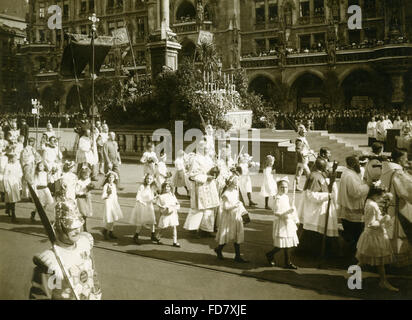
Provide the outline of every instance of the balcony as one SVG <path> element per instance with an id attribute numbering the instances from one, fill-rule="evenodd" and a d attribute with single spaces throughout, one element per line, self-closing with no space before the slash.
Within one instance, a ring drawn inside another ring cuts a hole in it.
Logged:
<path id="1" fill-rule="evenodd" d="M 210 21 L 204 21 L 202 25 L 201 26 L 197 24 L 197 22 L 192 20 L 192 21 L 185 22 L 181 23 L 177 23 L 173 24 L 172 28 L 173 30 L 176 34 L 195 33 L 199 31 L 200 31 L 200 29 L 208 31 L 212 31 L 212 22 Z"/>
<path id="2" fill-rule="evenodd" d="M 257 21 L 255 25 L 255 30 L 265 30 L 266 28 L 265 21 Z"/>
<path id="3" fill-rule="evenodd" d="M 197 31 L 197 28 L 196 21 L 190 21 L 192 22 L 177 23 L 173 25 L 173 31 L 177 34 L 188 33 L 192 33 Z"/>
<path id="4" fill-rule="evenodd" d="M 268 21 L 268 29 L 272 29 L 279 28 L 279 21 L 278 17 L 270 17 Z"/>
<path id="5" fill-rule="evenodd" d="M 123 6 L 115 6 L 113 7 L 106 7 L 106 14 L 110 14 L 121 13 L 123 12 Z"/>
<path id="6" fill-rule="evenodd" d="M 79 12 L 79 17 L 81 18 L 88 19 L 89 16 L 93 13 L 94 13 L 94 8 L 93 8 L 89 10 L 83 10 Z"/>
<path id="7" fill-rule="evenodd" d="M 53 50 L 54 46 L 53 44 L 45 43 L 28 43 L 30 44 L 25 44 L 21 46 L 19 52 L 23 54 L 26 53 L 30 52 L 31 53 L 42 53 L 46 54 L 51 51 Z"/>
<path id="8" fill-rule="evenodd" d="M 303 17 L 299 17 L 298 22 L 299 25 L 305 25 L 310 24 L 310 16 L 305 16 Z"/>
<path id="9" fill-rule="evenodd" d="M 412 57 L 412 44 L 408 43 L 402 44 L 389 44 L 378 47 L 373 48 L 357 49 L 352 49 L 341 50 L 337 52 L 337 63 L 359 62 L 384 60 L 391 59 L 395 58 Z"/>
<path id="10" fill-rule="evenodd" d="M 392 62 L 396 59 L 406 59 L 410 60 L 412 56 L 412 43 L 400 43 L 398 44 L 389 44 L 378 46 L 372 48 L 352 49 L 338 50 L 336 53 L 336 64 L 355 63 L 363 63 L 385 61 Z M 306 53 L 289 53 L 286 59 L 286 65 L 291 67 L 301 65 L 324 65 L 328 64 L 328 55 L 324 52 L 310 52 Z M 277 67 L 279 59 L 275 52 L 269 52 L 271 53 L 251 54 L 242 56 L 240 60 L 243 68 Z"/>
<path id="11" fill-rule="evenodd" d="M 277 67 L 279 63 L 279 58 L 275 55 L 274 56 L 270 56 L 250 57 L 245 57 L 241 58 L 241 64 L 242 68 L 249 68 L 247 69 L 256 68 L 273 67 Z"/>
<path id="12" fill-rule="evenodd" d="M 316 15 L 312 17 L 312 24 L 324 24 L 326 21 L 326 17 L 323 15 Z"/>
<path id="13" fill-rule="evenodd" d="M 317 52 L 315 53 L 291 54 L 287 57 L 286 62 L 287 66 L 300 65 L 316 65 L 327 64 L 328 62 L 328 57 L 326 53 L 324 52 Z"/>

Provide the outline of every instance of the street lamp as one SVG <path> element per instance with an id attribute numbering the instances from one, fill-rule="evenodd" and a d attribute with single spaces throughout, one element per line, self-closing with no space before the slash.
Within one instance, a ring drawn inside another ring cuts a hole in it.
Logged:
<path id="1" fill-rule="evenodd" d="M 92 54 L 92 70 L 91 74 L 92 86 L 92 101 L 91 105 L 92 109 L 92 128 L 91 132 L 92 138 L 92 147 L 95 157 L 97 157 L 97 153 L 95 137 L 94 135 L 95 133 L 95 96 L 94 98 L 95 92 L 95 80 L 97 77 L 95 73 L 95 51 L 94 42 L 96 34 L 97 29 L 96 25 L 99 21 L 99 19 L 94 12 L 91 17 L 87 18 L 92 22 L 91 32 L 91 36 L 92 36 L 91 40 Z"/>
<path id="2" fill-rule="evenodd" d="M 37 99 L 31 99 L 32 107 L 33 105 L 32 111 L 34 123 L 36 130 L 36 149 L 38 149 L 38 132 L 39 118 L 40 110 L 42 107 L 40 103 Z"/>
<path id="3" fill-rule="evenodd" d="M 91 74 L 92 86 L 92 113 L 92 132 L 94 132 L 95 111 L 95 99 L 94 95 L 95 91 L 95 87 L 94 86 L 96 77 L 95 72 L 95 52 L 94 41 L 96 34 L 97 29 L 96 25 L 99 21 L 99 18 L 97 18 L 95 13 L 93 13 L 91 17 L 87 18 L 92 22 L 91 32 L 92 38 L 91 37 L 92 57 L 92 70 Z"/>

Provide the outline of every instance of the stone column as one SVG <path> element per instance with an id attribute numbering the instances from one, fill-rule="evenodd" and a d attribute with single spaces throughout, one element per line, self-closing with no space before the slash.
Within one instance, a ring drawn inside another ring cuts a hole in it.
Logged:
<path id="1" fill-rule="evenodd" d="M 292 11 L 292 24 L 295 25 L 298 23 L 298 20 L 300 16 L 300 5 L 299 1 L 293 1 L 295 5 L 295 9 L 293 10 Z"/>
<path id="2" fill-rule="evenodd" d="M 149 0 L 151 1 L 147 2 L 148 19 L 148 33 L 150 34 L 154 32 L 156 30 L 160 30 L 160 24 L 158 20 L 157 13 L 158 15 L 157 4 L 155 0 Z"/>
<path id="3" fill-rule="evenodd" d="M 309 0 L 309 20 L 311 25 L 314 21 L 315 14 L 314 9 L 314 0 Z"/>
<path id="4" fill-rule="evenodd" d="M 173 71 L 177 70 L 178 64 L 178 52 L 181 48 L 181 45 L 177 42 L 175 34 L 171 30 L 169 24 L 170 19 L 169 14 L 169 0 L 158 0 L 157 5 L 158 10 L 157 15 L 161 21 L 160 28 L 158 28 L 153 32 L 151 34 L 149 42 L 147 43 L 147 47 L 150 51 L 151 69 L 151 73 L 153 78 L 162 72 L 163 66 Z M 149 11 L 149 18 L 155 14 Z"/>
<path id="5" fill-rule="evenodd" d="M 170 25 L 169 6 L 169 0 L 160 0 L 160 15 L 161 27 L 165 27 L 166 31 L 170 31 Z M 162 25 L 163 23 L 163 26 Z"/>

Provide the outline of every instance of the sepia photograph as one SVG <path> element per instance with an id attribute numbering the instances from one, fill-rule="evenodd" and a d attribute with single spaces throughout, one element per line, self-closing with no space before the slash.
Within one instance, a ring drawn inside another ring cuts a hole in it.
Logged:
<path id="1" fill-rule="evenodd" d="M 0 300 L 146 300 L 138 308 L 152 310 L 154 318 L 252 317 L 252 301 L 299 300 L 412 300 L 412 0 L 0 0 Z"/>

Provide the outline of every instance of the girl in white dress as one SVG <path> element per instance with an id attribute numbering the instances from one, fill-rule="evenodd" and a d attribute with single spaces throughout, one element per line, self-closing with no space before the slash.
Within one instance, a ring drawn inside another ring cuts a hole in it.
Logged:
<path id="1" fill-rule="evenodd" d="M 155 152 L 155 148 L 152 142 L 149 142 L 147 145 L 146 151 L 144 152 L 142 157 L 140 160 L 144 165 L 144 176 L 148 175 L 146 174 L 152 174 L 150 175 L 155 176 L 155 172 L 157 162 L 158 164 L 158 159 L 156 154 Z"/>
<path id="2" fill-rule="evenodd" d="M 0 201 L 3 202 L 5 201 L 5 192 L 3 180 L 4 176 L 5 169 L 8 162 L 8 157 L 6 156 L 4 151 L 0 149 Z"/>
<path id="3" fill-rule="evenodd" d="M 156 243 L 160 244 L 160 240 L 155 236 L 155 229 L 156 221 L 154 207 L 155 195 L 155 191 L 156 187 L 154 183 L 154 179 L 151 174 L 147 174 L 144 179 L 143 184 L 139 186 L 136 197 L 136 203 L 132 211 L 130 219 L 130 224 L 136 225 L 136 232 L 133 238 L 134 242 L 139 245 L 139 234 L 143 226 L 147 227 L 151 229 L 151 240 Z"/>
<path id="4" fill-rule="evenodd" d="M 8 162 L 5 167 L 3 180 L 5 192 L 6 214 L 11 215 L 13 224 L 17 221 L 15 214 L 15 203 L 20 201 L 21 197 L 20 193 L 22 189 L 22 184 L 21 179 L 23 175 L 20 163 L 17 160 L 17 155 L 12 152 L 7 154 Z"/>
<path id="5" fill-rule="evenodd" d="M 113 234 L 114 222 L 120 220 L 118 219 L 124 218 L 118 201 L 116 185 L 115 181 L 119 178 L 116 173 L 112 171 L 108 171 L 106 175 L 106 180 L 104 184 L 102 198 L 104 201 L 104 206 L 103 223 L 105 223 L 105 227 L 102 232 L 105 240 L 114 239 L 118 238 Z"/>
<path id="6" fill-rule="evenodd" d="M 228 181 L 226 190 L 223 193 L 221 201 L 222 213 L 216 236 L 216 240 L 219 245 L 213 250 L 216 252 L 218 259 L 223 260 L 222 250 L 227 243 L 233 241 L 235 250 L 235 262 L 246 263 L 248 262 L 241 257 L 240 252 L 240 244 L 244 242 L 244 229 L 242 215 L 248 212 L 247 211 L 239 199 L 239 188 L 238 190 L 239 179 L 237 175 L 233 175 Z"/>
<path id="7" fill-rule="evenodd" d="M 372 185 L 368 194 L 364 210 L 364 217 L 365 223 L 364 230 L 359 239 L 357 245 L 357 250 L 356 257 L 360 264 L 365 264 L 377 266 L 380 278 L 379 286 L 392 291 L 400 291 L 388 282 L 385 271 L 385 264 L 389 264 L 394 261 L 393 253 L 390 240 L 388 235 L 387 228 L 391 220 L 391 216 L 387 214 L 383 215 L 379 207 L 378 203 L 383 201 L 384 196 L 387 194 L 381 186 Z"/>
<path id="8" fill-rule="evenodd" d="M 75 189 L 76 196 L 78 208 L 80 213 L 83 217 L 84 221 L 85 221 L 83 226 L 86 233 L 87 231 L 87 227 L 86 223 L 87 221 L 87 217 L 93 216 L 92 200 L 92 196 L 90 191 L 94 188 L 93 184 L 90 178 L 91 170 L 87 167 L 83 167 L 80 172 L 80 179 L 77 181 Z"/>
<path id="9" fill-rule="evenodd" d="M 273 214 L 274 212 L 273 231 L 273 249 L 266 254 L 266 257 L 270 265 L 275 266 L 273 260 L 274 256 L 278 251 L 283 249 L 285 254 L 285 268 L 290 269 L 298 269 L 290 260 L 290 248 L 295 247 L 299 244 L 297 233 L 297 228 L 298 220 L 295 206 L 290 205 L 288 194 L 288 189 L 289 181 L 287 177 L 281 179 L 277 182 L 278 192 L 274 199 Z"/>
<path id="10" fill-rule="evenodd" d="M 163 151 L 160 155 L 160 158 L 157 164 L 156 169 L 156 183 L 158 192 L 160 192 L 163 184 L 168 176 L 167 168 L 166 163 L 167 157 L 165 153 Z"/>
<path id="11" fill-rule="evenodd" d="M 64 198 L 69 199 L 76 200 L 76 185 L 78 181 L 78 177 L 74 172 L 76 165 L 75 161 L 66 161 L 63 166 L 63 173 L 61 177 L 56 181 L 55 188 L 55 195 L 64 196 Z"/>
<path id="12" fill-rule="evenodd" d="M 272 210 L 269 206 L 269 198 L 271 198 L 276 195 L 277 191 L 276 183 L 273 174 L 272 174 L 274 162 L 275 162 L 275 158 L 271 155 L 267 155 L 265 161 L 265 163 L 263 171 L 263 180 L 260 195 L 264 197 L 265 199 L 265 209 L 268 210 Z"/>
<path id="13" fill-rule="evenodd" d="M 252 201 L 252 183 L 250 175 L 249 170 L 252 166 L 256 165 L 255 163 L 251 162 L 252 158 L 247 154 L 241 154 L 239 158 L 239 167 L 241 168 L 240 183 L 240 191 L 242 194 L 246 193 L 249 201 L 249 206 L 254 206 L 258 205 L 256 203 Z"/>
<path id="14" fill-rule="evenodd" d="M 15 151 L 17 155 L 17 160 L 20 161 L 22 150 L 23 152 L 24 146 L 24 136 L 20 135 L 17 139 L 16 147 Z"/>
<path id="15" fill-rule="evenodd" d="M 179 187 L 183 187 L 185 188 L 188 195 L 189 195 L 189 191 L 186 184 L 187 176 L 186 178 L 185 161 L 185 152 L 182 150 L 178 150 L 176 160 L 174 161 L 175 169 L 176 169 L 174 178 L 174 182 L 175 192 L 177 196 L 179 196 L 178 189 Z"/>
<path id="16" fill-rule="evenodd" d="M 54 201 L 49 188 L 48 187 L 49 181 L 47 172 L 45 168 L 45 164 L 43 162 L 39 162 L 36 166 L 33 183 L 33 187 L 39 200 L 41 204 L 45 209 L 49 206 L 53 205 Z M 36 211 L 31 211 L 31 220 L 34 221 L 35 217 Z"/>
<path id="17" fill-rule="evenodd" d="M 175 196 L 172 192 L 171 184 L 168 181 L 162 184 L 161 194 L 157 197 L 156 201 L 156 205 L 160 208 L 161 215 L 159 219 L 157 238 L 160 239 L 161 235 L 161 230 L 169 227 L 173 227 L 173 246 L 180 248 L 180 244 L 177 241 L 177 226 L 179 225 L 178 212 L 180 208 L 180 204 Z"/>

